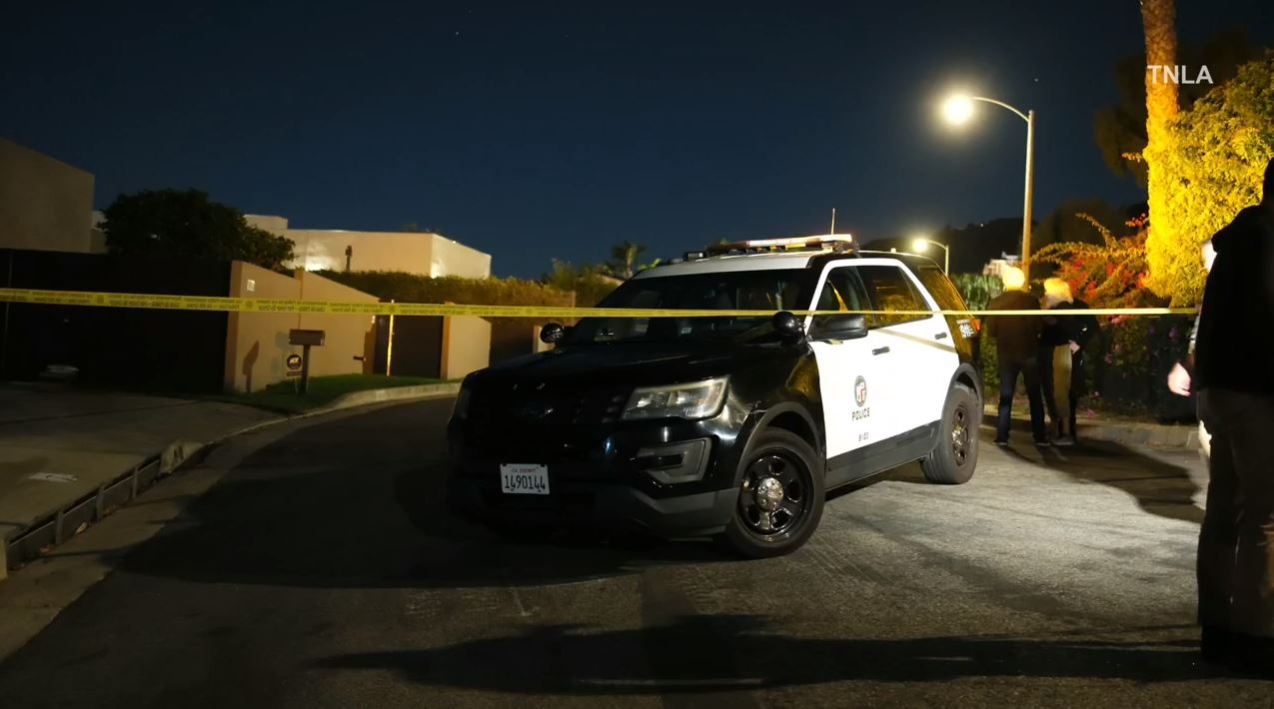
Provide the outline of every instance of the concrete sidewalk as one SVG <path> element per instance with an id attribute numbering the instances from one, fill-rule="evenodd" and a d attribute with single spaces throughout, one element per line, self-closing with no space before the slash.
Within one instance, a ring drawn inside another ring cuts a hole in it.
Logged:
<path id="1" fill-rule="evenodd" d="M 286 420 L 286 416 L 252 407 L 224 402 L 79 390 L 56 384 L 0 384 L 0 580 L 12 568 L 70 537 L 130 500 L 161 476 L 170 473 L 211 444 L 248 429 Z M 355 392 L 301 417 L 392 400 L 454 395 L 459 384 L 439 384 Z"/>
<path id="2" fill-rule="evenodd" d="M 84 498 L 94 498 L 106 486 L 114 493 L 101 503 L 112 507 L 133 497 L 136 482 L 127 479 L 126 490 L 114 484 L 139 472 L 141 487 L 176 468 L 187 456 L 208 444 L 245 428 L 282 418 L 276 414 L 246 406 L 227 403 L 77 390 L 58 385 L 0 385 L 0 538 L 6 542 L 56 518 Z M 107 512 L 95 499 L 90 509 L 83 510 L 85 518 L 67 530 L 66 520 L 48 535 L 55 539 L 32 540 L 38 548 L 18 550 L 19 556 L 30 556 L 49 541 L 60 542 L 63 537 Z M 21 559 L 8 559 L 9 565 L 20 563 Z"/>

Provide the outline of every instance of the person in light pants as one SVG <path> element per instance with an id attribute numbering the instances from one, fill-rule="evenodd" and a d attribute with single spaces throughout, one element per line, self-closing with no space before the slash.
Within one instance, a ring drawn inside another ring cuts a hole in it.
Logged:
<path id="1" fill-rule="evenodd" d="M 1052 425 L 1055 445 L 1073 445 L 1076 441 L 1076 427 L 1078 400 L 1083 390 L 1083 352 L 1098 328 L 1096 318 L 1087 314 L 1080 315 L 1046 316 L 1041 338 L 1040 357 L 1045 401 Z M 1045 279 L 1043 305 L 1045 311 L 1088 310 L 1087 304 L 1073 297 L 1069 284 L 1061 278 Z"/>

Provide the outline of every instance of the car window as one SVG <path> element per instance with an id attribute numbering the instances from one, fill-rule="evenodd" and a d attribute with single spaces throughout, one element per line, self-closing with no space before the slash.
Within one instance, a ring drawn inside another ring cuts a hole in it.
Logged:
<path id="1" fill-rule="evenodd" d="M 928 318 L 932 315 L 907 314 L 906 311 L 930 310 L 929 306 L 920 295 L 900 266 L 858 266 L 856 269 L 862 281 L 873 309 L 881 312 L 868 319 L 868 327 L 886 327 Z"/>
<path id="2" fill-rule="evenodd" d="M 818 311 L 864 311 L 873 309 L 865 294 L 863 285 L 854 267 L 839 267 L 829 271 L 815 307 Z M 815 329 L 837 320 L 839 316 L 816 316 L 813 323 Z"/>
<path id="3" fill-rule="evenodd" d="M 655 308 L 721 310 L 804 310 L 812 296 L 810 285 L 816 277 L 806 269 L 715 272 L 676 276 L 638 278 L 627 281 L 599 303 L 601 308 Z M 720 317 L 700 317 L 622 318 L 592 317 L 581 320 L 572 330 L 566 341 L 570 344 L 605 343 L 628 341 L 665 341 L 740 338 L 749 340 L 774 336 L 770 316 L 724 316 Z"/>
<path id="4" fill-rule="evenodd" d="M 948 277 L 935 267 L 923 267 L 918 270 L 918 277 L 943 310 L 967 310 L 967 306 L 958 290 Z"/>

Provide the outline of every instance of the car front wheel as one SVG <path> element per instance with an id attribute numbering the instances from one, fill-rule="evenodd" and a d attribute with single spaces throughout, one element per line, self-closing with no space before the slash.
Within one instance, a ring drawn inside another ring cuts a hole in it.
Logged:
<path id="1" fill-rule="evenodd" d="M 795 434 L 780 428 L 761 432 L 745 460 L 733 517 L 722 537 L 729 546 L 742 555 L 753 558 L 773 557 L 790 553 L 804 544 L 818 525 L 823 509 L 825 494 L 822 470 L 816 464 L 818 455 L 807 442 Z"/>

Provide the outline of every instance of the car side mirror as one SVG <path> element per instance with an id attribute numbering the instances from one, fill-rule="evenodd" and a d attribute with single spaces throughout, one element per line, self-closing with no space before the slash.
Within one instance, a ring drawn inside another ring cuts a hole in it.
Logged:
<path id="1" fill-rule="evenodd" d="M 865 316 L 861 315 L 826 316 L 824 321 L 818 325 L 817 334 L 818 339 L 839 340 L 848 340 L 861 338 L 867 336 L 868 332 Z"/>
<path id="2" fill-rule="evenodd" d="M 541 341 L 547 344 L 554 344 L 560 341 L 566 335 L 566 328 L 559 323 L 551 322 L 544 325 L 541 330 L 540 335 Z"/>
<path id="3" fill-rule="evenodd" d="M 772 317 L 772 323 L 775 330 L 784 340 L 792 340 L 799 339 L 803 334 L 803 327 L 800 319 L 792 313 L 787 311 L 782 311 L 775 313 Z"/>

